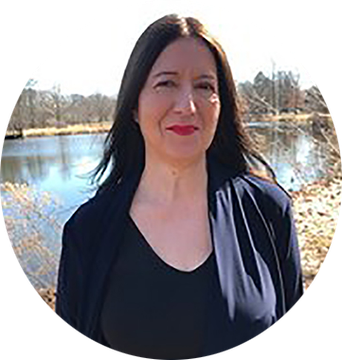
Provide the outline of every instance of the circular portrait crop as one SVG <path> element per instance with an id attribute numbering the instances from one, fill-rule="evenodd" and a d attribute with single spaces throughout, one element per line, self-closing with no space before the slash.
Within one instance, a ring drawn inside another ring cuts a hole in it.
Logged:
<path id="1" fill-rule="evenodd" d="M 197 16 L 170 14 L 154 19 L 135 40 L 122 72 L 122 79 L 115 95 L 99 91 L 89 94 L 64 91 L 64 84 L 56 82 L 48 89 L 41 89 L 40 79 L 30 78 L 15 105 L 6 133 L 1 160 L 1 199 L 6 228 L 15 253 L 30 282 L 52 309 L 69 325 L 96 342 L 123 353 L 151 359 L 191 359 L 219 353 L 236 347 L 264 332 L 290 311 L 300 299 L 315 277 L 329 249 L 335 230 L 340 204 L 342 179 L 340 152 L 334 127 L 327 105 L 318 87 L 303 79 L 299 71 L 283 68 L 274 60 L 247 79 L 236 78 L 229 52 Z"/>

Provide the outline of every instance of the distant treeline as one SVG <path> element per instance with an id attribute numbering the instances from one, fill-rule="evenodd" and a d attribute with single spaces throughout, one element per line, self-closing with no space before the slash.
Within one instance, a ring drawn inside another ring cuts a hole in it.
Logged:
<path id="1" fill-rule="evenodd" d="M 67 125 L 86 123 L 107 121 L 111 120 L 115 108 L 116 102 L 115 97 L 111 97 L 98 93 L 87 96 L 77 94 L 67 95 L 63 94 L 59 85 L 54 87 L 50 90 L 37 90 L 33 88 L 37 82 L 31 79 L 27 84 L 19 97 L 12 114 L 7 131 L 19 132 L 25 129 L 35 128 L 56 127 L 63 127 Z"/>
<path id="2" fill-rule="evenodd" d="M 23 90 L 15 106 L 8 127 L 8 131 L 17 132 L 30 128 L 63 127 L 67 125 L 95 122 L 101 122 L 111 120 L 116 106 L 116 98 L 99 93 L 86 96 L 75 94 L 67 95 L 63 93 L 58 85 L 49 90 L 35 90 L 36 80 L 30 79 Z M 270 77 L 265 76 L 263 72 L 259 72 L 252 82 L 248 81 L 236 84 L 243 112 L 248 115 L 263 114 L 295 113 L 304 112 L 309 113 L 313 112 L 328 113 L 328 108 L 318 88 L 314 86 L 308 89 L 302 89 L 299 82 L 300 76 L 290 71 L 279 71 Z"/>
<path id="3" fill-rule="evenodd" d="M 300 75 L 296 74 L 291 71 L 279 71 L 272 74 L 271 78 L 266 76 L 260 71 L 256 76 L 252 82 L 248 81 L 238 84 L 238 91 L 242 104 L 245 113 L 250 114 L 265 114 L 298 113 L 309 113 L 316 112 L 325 114 L 329 113 L 327 106 L 320 91 L 317 86 L 313 86 L 308 89 L 302 89 L 300 85 Z"/>

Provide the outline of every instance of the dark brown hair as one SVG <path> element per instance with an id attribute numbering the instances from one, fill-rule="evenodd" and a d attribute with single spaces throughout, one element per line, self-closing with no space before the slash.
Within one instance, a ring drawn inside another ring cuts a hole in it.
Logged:
<path id="1" fill-rule="evenodd" d="M 105 141 L 103 158 L 93 173 L 93 181 L 100 181 L 107 171 L 108 173 L 100 186 L 102 188 L 113 186 L 123 179 L 133 171 L 142 171 L 145 164 L 145 156 L 144 141 L 138 125 L 134 120 L 134 113 L 137 108 L 139 95 L 146 81 L 152 67 L 161 52 L 171 43 L 180 38 L 192 37 L 204 41 L 215 58 L 219 85 L 219 93 L 221 104 L 221 109 L 217 129 L 213 141 L 208 150 L 208 155 L 212 156 L 235 172 L 243 172 L 248 171 L 251 164 L 258 162 L 263 164 L 274 177 L 272 170 L 259 154 L 253 149 L 251 141 L 244 128 L 239 110 L 236 89 L 229 64 L 225 53 L 221 46 L 197 19 L 190 17 L 181 17 L 177 15 L 167 15 L 151 24 L 143 33 L 138 40 L 132 52 L 125 70 L 118 96 L 114 118 L 114 122 Z"/>

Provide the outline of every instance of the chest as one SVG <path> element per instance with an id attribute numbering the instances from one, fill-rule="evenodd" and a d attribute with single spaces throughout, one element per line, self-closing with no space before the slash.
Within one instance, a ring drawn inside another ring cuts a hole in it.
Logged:
<path id="1" fill-rule="evenodd" d="M 210 232 L 209 220 L 206 206 L 198 207 L 176 207 L 165 209 L 155 209 L 144 206 L 132 206 L 130 215 L 137 228 L 156 254 L 166 263 L 180 270 L 187 271 L 194 269 L 202 264 L 212 251 L 212 242 Z"/>

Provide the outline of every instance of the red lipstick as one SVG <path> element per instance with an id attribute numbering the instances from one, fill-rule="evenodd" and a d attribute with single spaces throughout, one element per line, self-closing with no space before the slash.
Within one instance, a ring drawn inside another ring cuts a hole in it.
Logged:
<path id="1" fill-rule="evenodd" d="M 186 136 L 193 134 L 198 128 L 196 126 L 192 125 L 174 125 L 169 127 L 168 126 L 167 130 L 170 130 L 177 134 L 177 135 Z"/>

